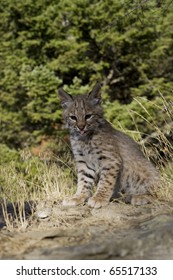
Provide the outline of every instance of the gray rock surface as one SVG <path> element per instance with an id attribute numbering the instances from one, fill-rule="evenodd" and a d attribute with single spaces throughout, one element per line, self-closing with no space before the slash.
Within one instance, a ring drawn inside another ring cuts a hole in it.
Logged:
<path id="1" fill-rule="evenodd" d="M 92 259 L 173 259 L 173 205 L 169 205 L 165 203 L 156 202 L 155 204 L 138 207 L 121 203 L 113 203 L 106 207 L 95 210 L 91 209 L 86 206 L 80 207 L 68 208 L 64 207 L 59 204 L 53 206 L 49 214 L 45 217 L 33 220 L 30 226 L 23 232 L 15 230 L 11 232 L 3 229 L 0 232 L 0 258 L 3 259 Z"/>

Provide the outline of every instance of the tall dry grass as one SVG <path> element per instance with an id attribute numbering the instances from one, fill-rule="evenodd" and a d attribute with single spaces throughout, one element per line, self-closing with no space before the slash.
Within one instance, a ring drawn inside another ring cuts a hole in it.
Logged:
<path id="1" fill-rule="evenodd" d="M 134 137 L 140 139 L 140 143 L 143 151 L 146 157 L 153 162 L 153 163 L 160 172 L 161 174 L 161 181 L 160 188 L 155 191 L 158 201 L 173 202 L 173 151 L 173 104 L 165 99 L 163 95 L 159 92 L 160 97 L 162 101 L 160 105 L 156 105 L 154 102 L 150 101 L 152 105 L 157 107 L 158 112 L 164 112 L 164 125 L 160 127 L 158 126 L 159 120 L 152 119 L 150 113 L 143 105 L 142 98 L 137 98 L 135 99 L 138 104 L 142 109 L 148 115 L 150 122 L 143 115 L 133 111 L 129 111 L 129 115 L 130 115 L 136 127 L 136 131 L 129 132 Z M 136 113 L 147 125 L 148 123 L 151 128 L 152 126 L 153 133 L 143 138 L 141 132 L 139 131 L 137 123 L 135 121 L 135 117 Z"/>
<path id="2" fill-rule="evenodd" d="M 25 230 L 28 226 L 32 217 L 36 205 L 41 202 L 49 200 L 48 201 L 53 203 L 61 200 L 67 195 L 71 195 L 74 187 L 75 175 L 71 163 L 64 162 L 59 158 L 57 164 L 57 156 L 55 162 L 55 158 L 54 154 L 49 162 L 42 160 L 31 155 L 30 151 L 22 151 L 21 156 L 25 164 L 21 171 L 18 170 L 18 165 L 16 168 L 16 162 L 11 162 L 5 165 L 0 166 L 0 178 L 3 178 L 2 183 L 0 197 L 1 211 L 4 217 L 6 228 L 11 231 L 15 229 Z M 67 156 L 69 162 L 71 157 Z"/>

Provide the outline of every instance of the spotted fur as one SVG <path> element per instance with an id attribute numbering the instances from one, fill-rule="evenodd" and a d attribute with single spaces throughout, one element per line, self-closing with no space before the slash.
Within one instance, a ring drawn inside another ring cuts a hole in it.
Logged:
<path id="1" fill-rule="evenodd" d="M 103 112 L 101 104 L 100 84 L 96 84 L 93 90 L 88 94 L 73 96 L 67 93 L 61 88 L 59 90 L 59 96 L 63 109 L 63 116 L 67 127 L 70 133 L 70 139 L 72 148 L 76 163 L 78 176 L 78 184 L 76 194 L 71 198 L 64 200 L 63 205 L 75 206 L 87 202 L 89 206 L 97 208 L 107 205 L 111 198 L 124 193 L 132 204 L 140 204 L 147 203 L 150 190 L 159 184 L 159 174 L 155 168 L 144 156 L 140 149 L 139 145 L 131 138 L 125 134 L 115 129 L 107 122 L 103 116 Z M 97 187 L 96 192 L 92 195 L 94 186 Z"/>

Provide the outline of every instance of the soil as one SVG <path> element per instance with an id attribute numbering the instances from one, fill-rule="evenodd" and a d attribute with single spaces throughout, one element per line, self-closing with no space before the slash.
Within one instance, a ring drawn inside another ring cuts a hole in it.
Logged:
<path id="1" fill-rule="evenodd" d="M 107 206 L 99 209 L 90 209 L 87 205 L 78 207 L 65 207 L 57 202 L 52 205 L 38 205 L 37 209 L 33 215 L 28 217 L 26 228 L 17 228 L 10 231 L 5 227 L 5 223 L 2 216 L 2 212 L 0 212 L 0 259 L 59 259 L 63 260 L 68 259 L 117 259 L 121 260 L 128 259 L 173 259 L 173 205 L 170 203 L 156 201 L 151 204 L 135 207 L 131 205 L 120 202 L 111 203 Z"/>

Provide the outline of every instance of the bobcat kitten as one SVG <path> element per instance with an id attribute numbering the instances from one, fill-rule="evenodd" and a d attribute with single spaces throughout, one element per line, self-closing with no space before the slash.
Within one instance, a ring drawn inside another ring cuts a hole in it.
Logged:
<path id="1" fill-rule="evenodd" d="M 89 206 L 97 208 L 107 205 L 111 198 L 119 194 L 124 193 L 129 197 L 131 203 L 138 205 L 148 203 L 147 196 L 152 188 L 159 184 L 159 174 L 152 164 L 145 158 L 138 145 L 134 140 L 125 134 L 113 128 L 103 117 L 103 111 L 100 105 L 101 101 L 101 96 L 100 91 L 101 87 L 98 82 L 89 94 L 73 96 L 67 93 L 61 88 L 59 90 L 59 96 L 63 109 L 63 116 L 70 133 L 70 140 L 77 167 L 78 181 L 77 191 L 73 197 L 63 201 L 63 205 L 74 206 L 85 203 L 87 200 Z M 98 187 L 95 193 L 92 197 L 92 190 L 95 185 Z"/>

